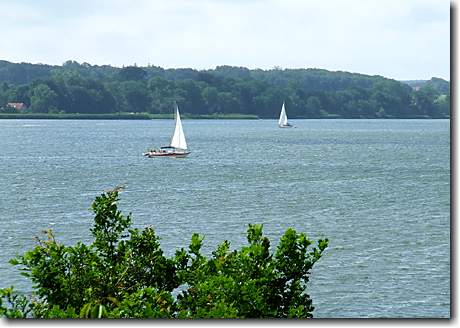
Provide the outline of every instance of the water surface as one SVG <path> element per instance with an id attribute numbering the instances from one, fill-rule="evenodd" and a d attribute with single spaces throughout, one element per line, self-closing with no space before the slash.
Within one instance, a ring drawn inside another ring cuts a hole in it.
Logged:
<path id="1" fill-rule="evenodd" d="M 102 191 L 121 185 L 125 186 L 120 205 L 124 212 L 132 212 L 134 227 L 154 226 L 168 255 L 178 247 L 187 247 L 192 233 L 198 232 L 206 235 L 204 251 L 209 252 L 225 238 L 236 248 L 246 242 L 247 223 L 263 223 L 265 232 L 275 243 L 288 226 L 304 232 L 314 239 L 326 237 L 331 241 L 327 253 L 314 267 L 309 292 L 316 306 L 315 317 L 450 317 L 450 215 L 449 120 L 291 120 L 296 129 L 278 129 L 275 120 L 183 120 L 184 131 L 192 152 L 187 159 L 145 158 L 140 155 L 150 146 L 167 144 L 173 129 L 173 121 L 0 120 L 0 219 L 2 223 L 0 234 L 0 274 L 3 287 L 13 284 L 27 291 L 30 286 L 6 260 L 32 247 L 41 230 L 51 227 L 65 244 L 72 244 L 80 240 L 90 241 L 89 229 L 92 223 L 91 203 Z"/>

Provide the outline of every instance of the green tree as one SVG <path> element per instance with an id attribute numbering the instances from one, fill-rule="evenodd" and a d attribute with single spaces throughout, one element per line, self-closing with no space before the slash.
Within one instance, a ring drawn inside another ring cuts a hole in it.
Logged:
<path id="1" fill-rule="evenodd" d="M 306 109 L 308 117 L 316 117 L 320 116 L 321 106 L 321 102 L 319 98 L 315 96 L 309 96 L 306 103 Z"/>
<path id="2" fill-rule="evenodd" d="M 116 108 L 115 98 L 112 95 L 106 88 L 104 84 L 99 81 L 89 78 L 85 78 L 78 74 L 70 74 L 61 78 L 65 81 L 66 88 L 64 92 L 65 92 L 68 103 L 67 112 L 78 113 L 107 113 L 114 112 Z"/>
<path id="3" fill-rule="evenodd" d="M 8 92 L 10 87 L 9 86 L 6 82 L 2 82 L 1 84 L 0 82 L 0 107 L 2 107 L 5 105 L 6 105 L 8 98 Z"/>
<path id="4" fill-rule="evenodd" d="M 450 93 L 446 94 L 440 95 L 434 100 L 434 106 L 435 104 L 437 116 L 442 117 L 450 117 Z"/>
<path id="5" fill-rule="evenodd" d="M 202 85 L 198 82 L 196 82 L 190 79 L 180 80 L 175 82 L 175 87 L 181 91 L 182 96 L 183 100 L 178 102 L 181 108 L 184 112 L 195 114 L 199 113 L 203 111 L 204 103 L 201 90 Z"/>
<path id="6" fill-rule="evenodd" d="M 73 246 L 65 246 L 57 241 L 51 230 L 46 231 L 46 239 L 39 239 L 37 247 L 10 261 L 33 281 L 34 292 L 32 296 L 21 295 L 12 288 L 0 289 L 0 315 L 9 318 L 186 318 L 310 318 L 314 309 L 311 298 L 306 291 L 312 267 L 321 257 L 328 244 L 327 239 L 319 240 L 316 247 L 304 233 L 299 234 L 293 229 L 288 229 L 282 237 L 274 253 L 270 253 L 270 240 L 262 234 L 262 225 L 249 225 L 247 232 L 248 245 L 231 252 L 228 240 L 221 243 L 209 259 L 200 252 L 204 237 L 198 234 L 193 235 L 188 250 L 180 249 L 170 258 L 164 256 L 157 236 L 151 227 L 142 230 L 131 228 L 131 215 L 125 216 L 117 208 L 119 189 L 100 194 L 92 205 L 95 216 L 91 233 L 95 241 L 88 245 L 80 242 Z"/>
<path id="7" fill-rule="evenodd" d="M 214 87 L 208 87 L 210 86 L 206 87 L 202 90 L 202 97 L 206 106 L 208 110 L 208 112 L 215 112 L 219 111 L 218 102 L 218 92 L 216 88 Z"/>
<path id="8" fill-rule="evenodd" d="M 266 70 L 227 66 L 219 66 L 214 69 L 198 70 L 188 68 L 166 69 L 149 65 L 145 67 L 131 66 L 120 68 L 104 65 L 100 66 L 68 60 L 61 66 L 22 63 L 18 64 L 0 60 L 0 82 L 7 82 L 8 88 L 0 92 L 0 107 L 7 102 L 23 102 L 30 107 L 32 89 L 41 84 L 46 84 L 57 96 L 55 107 L 66 112 L 95 113 L 110 113 L 114 111 L 126 111 L 160 113 L 171 113 L 171 104 L 175 101 L 179 104 L 182 113 L 201 114 L 211 114 L 216 112 L 254 114 L 262 118 L 278 118 L 281 102 L 286 101 L 289 118 L 321 117 L 327 114 L 345 118 L 392 117 L 396 118 L 413 117 L 450 117 L 450 100 L 446 98 L 450 92 L 450 82 L 435 77 L 427 81 L 410 81 L 402 82 L 382 77 L 346 72 L 333 72 L 322 69 L 285 69 L 277 68 Z"/>
<path id="9" fill-rule="evenodd" d="M 43 113 L 57 111 L 57 99 L 58 97 L 56 93 L 52 90 L 45 84 L 38 84 L 30 91 L 31 109 L 32 112 Z"/>
<path id="10" fill-rule="evenodd" d="M 135 80 L 136 81 L 142 80 L 146 78 L 147 76 L 147 72 L 141 68 L 140 68 L 136 66 L 129 66 L 121 69 L 118 74 L 120 79 L 123 81 Z"/>
<path id="11" fill-rule="evenodd" d="M 172 113 L 172 105 L 175 100 L 180 105 L 183 101 L 183 92 L 179 89 L 177 89 L 174 83 L 163 78 L 159 77 L 152 77 L 148 82 L 147 86 L 151 99 L 151 112 L 158 113 Z"/>
<path id="12" fill-rule="evenodd" d="M 434 116 L 437 109 L 434 103 L 435 99 L 440 95 L 431 85 L 425 85 L 415 92 L 414 97 L 414 104 L 415 110 L 419 113 L 423 115 Z"/>
<path id="13" fill-rule="evenodd" d="M 145 82 L 137 81 L 127 81 L 122 83 L 122 93 L 126 100 L 127 107 L 130 112 L 148 112 L 150 109 L 151 100 L 148 93 L 147 87 Z"/>
<path id="14" fill-rule="evenodd" d="M 8 96 L 8 102 L 21 102 L 25 103 L 29 108 L 30 106 L 30 86 L 28 85 L 21 85 L 9 89 L 7 94 Z"/>

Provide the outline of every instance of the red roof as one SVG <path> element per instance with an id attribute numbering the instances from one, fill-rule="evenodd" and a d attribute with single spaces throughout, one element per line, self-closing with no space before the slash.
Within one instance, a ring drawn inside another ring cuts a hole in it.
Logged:
<path id="1" fill-rule="evenodd" d="M 19 103 L 17 102 L 11 102 L 7 104 L 8 107 L 12 107 L 16 109 L 16 110 L 20 110 L 28 108 L 27 107 L 24 103 L 20 102 Z"/>

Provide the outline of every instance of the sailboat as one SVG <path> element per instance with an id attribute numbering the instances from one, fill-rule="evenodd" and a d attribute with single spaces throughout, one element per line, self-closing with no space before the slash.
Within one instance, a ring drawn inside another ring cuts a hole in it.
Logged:
<path id="1" fill-rule="evenodd" d="M 285 109 L 285 104 L 283 101 L 282 109 L 280 114 L 280 118 L 279 119 L 278 124 L 280 128 L 292 127 L 292 125 L 288 123 L 287 117 Z"/>
<path id="2" fill-rule="evenodd" d="M 175 102 L 175 128 L 169 145 L 160 147 L 160 149 L 152 149 L 142 155 L 148 157 L 186 157 L 191 152 L 187 150 L 187 144 L 183 130 L 181 121 L 178 107 Z"/>

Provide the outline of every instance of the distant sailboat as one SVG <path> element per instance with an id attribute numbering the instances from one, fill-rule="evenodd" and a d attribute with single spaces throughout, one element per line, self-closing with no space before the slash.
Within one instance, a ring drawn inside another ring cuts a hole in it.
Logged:
<path id="1" fill-rule="evenodd" d="M 288 121 L 285 109 L 285 104 L 283 101 L 282 109 L 280 114 L 280 118 L 279 119 L 278 124 L 280 128 L 292 127 L 292 125 L 288 123 Z"/>
<path id="2" fill-rule="evenodd" d="M 183 130 L 181 121 L 179 111 L 177 104 L 175 104 L 175 127 L 173 135 L 172 135 L 170 144 L 167 146 L 160 147 L 160 149 L 152 149 L 142 155 L 149 157 L 167 156 L 172 157 L 184 157 L 191 153 L 187 149 L 187 144 Z"/>

